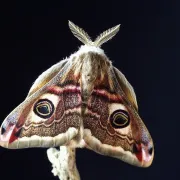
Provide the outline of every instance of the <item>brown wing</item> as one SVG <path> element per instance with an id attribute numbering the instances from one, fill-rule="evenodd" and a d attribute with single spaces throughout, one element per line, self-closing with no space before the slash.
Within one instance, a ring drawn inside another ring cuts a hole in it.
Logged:
<path id="1" fill-rule="evenodd" d="M 134 165 L 145 167 L 149 166 L 151 163 L 153 158 L 153 154 L 152 150 L 153 146 L 152 140 L 147 129 L 136 111 L 137 107 L 136 99 L 135 94 L 132 87 L 128 82 L 125 77 L 125 76 L 116 69 L 111 66 L 104 72 L 109 72 L 102 78 L 97 78 L 94 89 L 89 99 L 88 104 L 86 110 L 84 120 L 83 118 L 85 132 L 84 133 L 84 140 L 88 147 L 93 150 L 101 154 L 115 157 Z"/>
<path id="2" fill-rule="evenodd" d="M 134 107 L 137 111 L 138 110 L 138 106 L 137 102 L 136 95 L 133 88 L 129 82 L 127 80 L 123 73 L 118 70 L 118 69 L 114 67 L 114 73 L 117 80 L 122 90 L 125 94 L 127 98 Z"/>
<path id="3" fill-rule="evenodd" d="M 36 80 L 30 89 L 27 97 L 31 96 L 32 94 L 41 88 L 46 84 L 54 77 L 57 75 L 67 62 L 67 60 L 63 60 L 58 63 L 52 66 L 47 70 L 40 75 Z"/>
<path id="4" fill-rule="evenodd" d="M 77 135 L 80 125 L 81 118 L 80 115 L 81 99 L 81 95 L 78 76 L 74 76 L 74 72 L 71 71 L 72 63 L 71 61 L 63 61 L 58 64 L 54 66 L 41 75 L 35 82 L 30 91 L 28 96 L 25 101 L 18 106 L 15 110 L 10 113 L 4 121 L 1 127 L 0 136 L 0 145 L 9 148 L 13 148 L 42 147 L 49 147 L 58 146 L 67 143 Z"/>

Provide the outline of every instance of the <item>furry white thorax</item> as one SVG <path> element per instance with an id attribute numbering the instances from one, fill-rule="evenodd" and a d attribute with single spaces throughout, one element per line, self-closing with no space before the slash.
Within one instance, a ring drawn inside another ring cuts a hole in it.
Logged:
<path id="1" fill-rule="evenodd" d="M 82 45 L 82 47 L 81 45 L 79 49 L 75 54 L 78 56 L 85 53 L 92 52 L 102 55 L 106 55 L 104 54 L 104 50 L 98 47 L 97 47 L 90 45 Z"/>

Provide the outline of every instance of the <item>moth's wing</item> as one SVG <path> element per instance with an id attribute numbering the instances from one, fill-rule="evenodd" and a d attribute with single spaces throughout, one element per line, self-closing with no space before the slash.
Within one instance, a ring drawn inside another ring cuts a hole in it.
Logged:
<path id="1" fill-rule="evenodd" d="M 150 165 L 152 161 L 153 157 L 153 143 L 150 135 L 147 129 L 138 114 L 137 110 L 137 106 L 136 97 L 134 91 L 132 87 L 126 79 L 124 75 L 115 68 L 110 68 L 108 73 L 105 74 L 103 80 L 96 80 L 94 89 L 88 101 L 87 107 L 83 121 L 84 123 L 84 140 L 88 148 L 93 150 L 98 153 L 118 158 L 124 161 L 137 166 L 146 167 Z"/>
<path id="2" fill-rule="evenodd" d="M 116 77 L 119 84 L 122 90 L 125 94 L 127 98 L 131 103 L 136 110 L 138 110 L 138 106 L 135 91 L 134 93 L 134 88 L 132 86 L 128 81 L 122 72 L 121 72 L 116 68 L 114 66 L 114 70 L 115 76 Z"/>
<path id="3" fill-rule="evenodd" d="M 71 59 L 69 60 L 61 61 L 61 62 L 52 67 L 41 75 L 35 82 L 31 89 L 27 98 L 16 108 L 8 115 L 2 124 L 0 132 L 0 145 L 7 148 L 11 148 L 15 149 L 19 148 L 38 147 L 52 147 L 62 145 L 69 142 L 72 139 L 78 134 L 80 123 L 80 116 L 81 96 L 80 92 L 79 79 L 77 76 L 73 76 L 72 67 L 72 63 Z"/>
<path id="4" fill-rule="evenodd" d="M 55 64 L 55 65 L 52 66 L 41 74 L 35 81 L 30 89 L 28 94 L 27 97 L 31 96 L 31 95 L 42 87 L 54 77 L 64 66 L 67 62 L 67 59 L 61 61 L 60 62 Z"/>

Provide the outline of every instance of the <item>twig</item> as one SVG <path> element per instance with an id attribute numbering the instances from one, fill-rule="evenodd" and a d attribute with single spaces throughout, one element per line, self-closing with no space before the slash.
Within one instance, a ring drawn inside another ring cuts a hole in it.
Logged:
<path id="1" fill-rule="evenodd" d="M 53 170 L 52 168 L 52 172 L 54 176 L 58 176 L 60 180 L 80 180 L 79 172 L 78 171 L 76 165 L 76 159 L 75 152 L 76 154 L 75 148 L 73 148 L 66 146 L 60 146 L 60 150 L 58 150 L 55 148 L 51 148 L 47 150 L 47 155 L 49 160 L 52 164 Z"/>

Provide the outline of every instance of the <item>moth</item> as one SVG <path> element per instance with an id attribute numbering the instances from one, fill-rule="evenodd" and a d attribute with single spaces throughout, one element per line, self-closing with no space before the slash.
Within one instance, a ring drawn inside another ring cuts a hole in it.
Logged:
<path id="1" fill-rule="evenodd" d="M 112 65 L 112 63 L 101 48 L 101 45 L 109 40 L 116 35 L 120 28 L 120 24 L 103 32 L 93 42 L 85 31 L 69 21 L 69 26 L 74 36 L 85 44 L 81 46 L 78 51 L 54 65 L 39 76 L 32 86 L 25 100 L 6 117 L 1 126 L 0 133 L 0 145 L 6 148 L 15 149 L 35 147 L 55 147 L 63 145 L 84 148 L 88 148 L 100 154 L 114 157 L 136 166 L 143 167 L 147 167 L 151 165 L 153 159 L 154 153 L 153 141 L 146 127 L 138 114 L 138 107 L 135 93 L 133 88 L 122 73 Z"/>

